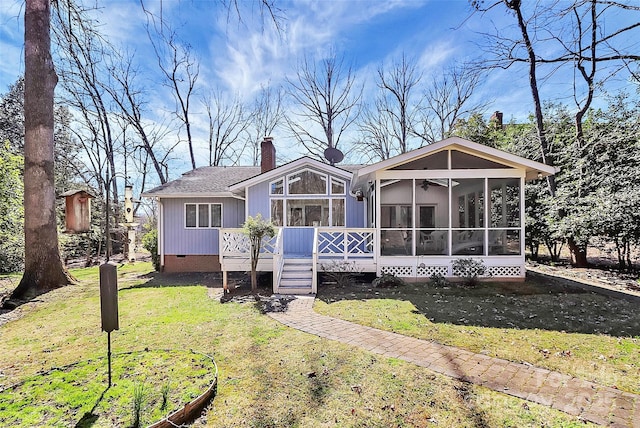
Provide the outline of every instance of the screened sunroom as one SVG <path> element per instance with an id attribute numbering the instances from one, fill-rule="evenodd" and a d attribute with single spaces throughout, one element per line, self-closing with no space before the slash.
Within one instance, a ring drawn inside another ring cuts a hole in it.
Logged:
<path id="1" fill-rule="evenodd" d="M 368 224 L 378 232 L 378 273 L 387 273 L 407 277 L 422 277 L 437 274 L 456 276 L 451 267 L 452 261 L 458 258 L 471 257 L 483 260 L 492 275 L 500 277 L 524 277 L 524 181 L 552 174 L 554 168 L 459 138 L 452 138 L 361 169 L 354 178 L 352 188 L 367 196 Z"/>

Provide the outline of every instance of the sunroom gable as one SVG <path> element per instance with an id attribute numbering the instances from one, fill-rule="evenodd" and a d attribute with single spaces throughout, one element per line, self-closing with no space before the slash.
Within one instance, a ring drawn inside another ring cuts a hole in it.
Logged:
<path id="1" fill-rule="evenodd" d="M 256 176 L 230 186 L 230 191 L 235 192 L 241 192 L 246 188 L 264 182 L 273 182 L 298 171 L 308 171 L 329 177 L 333 176 L 348 180 L 352 178 L 352 172 L 306 157 L 303 157 Z"/>
<path id="2" fill-rule="evenodd" d="M 497 169 L 514 168 L 524 170 L 526 179 L 529 180 L 554 174 L 557 170 L 553 167 L 474 142 L 457 137 L 451 137 L 441 141 L 362 168 L 355 173 L 352 187 L 361 185 L 372 178 L 377 172 L 387 170 L 434 170 L 457 169 Z"/>
<path id="3" fill-rule="evenodd" d="M 459 169 L 497 169 L 516 168 L 519 166 L 512 163 L 507 163 L 501 160 L 490 158 L 466 151 L 448 148 L 432 154 L 389 168 L 391 170 L 436 170 Z M 449 161 L 451 165 L 449 169 Z"/>

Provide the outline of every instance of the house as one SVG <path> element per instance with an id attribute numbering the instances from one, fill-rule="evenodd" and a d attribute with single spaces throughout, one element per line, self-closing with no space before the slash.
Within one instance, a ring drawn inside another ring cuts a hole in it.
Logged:
<path id="1" fill-rule="evenodd" d="M 270 138 L 263 140 L 260 167 L 202 167 L 189 172 L 178 179 L 146 192 L 142 196 L 156 198 L 159 205 L 159 250 L 162 270 L 169 272 L 198 271 L 222 271 L 225 284 L 228 271 L 250 271 L 248 239 L 239 230 L 246 217 L 260 214 L 278 226 L 277 236 L 265 242 L 258 270 L 274 272 L 274 293 L 316 293 L 317 272 L 345 261 L 365 272 L 386 273 L 408 278 L 426 279 L 436 273 L 451 278 L 460 274 L 452 269 L 452 260 L 469 257 L 483 260 L 493 278 L 523 279 L 525 275 L 524 240 L 524 182 L 556 173 L 552 167 L 457 137 L 453 137 L 371 165 L 331 165 L 306 157 L 279 166 L 275 166 L 275 149 Z"/>

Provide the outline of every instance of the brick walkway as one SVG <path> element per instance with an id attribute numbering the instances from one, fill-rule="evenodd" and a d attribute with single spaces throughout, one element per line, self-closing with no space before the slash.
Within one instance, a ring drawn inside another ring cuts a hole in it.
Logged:
<path id="1" fill-rule="evenodd" d="M 598 424 L 615 427 L 640 428 L 640 395 L 628 393 L 541 368 L 482 355 L 456 348 L 380 330 L 317 314 L 313 310 L 314 297 L 299 297 L 288 304 L 287 312 L 275 312 L 268 314 L 274 319 L 290 327 L 325 338 L 361 348 L 384 356 L 401 359 L 457 379 L 484 386 L 491 389 L 554 408 Z"/>

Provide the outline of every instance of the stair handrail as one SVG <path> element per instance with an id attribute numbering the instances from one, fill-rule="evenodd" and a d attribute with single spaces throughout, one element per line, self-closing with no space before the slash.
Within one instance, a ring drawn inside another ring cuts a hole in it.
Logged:
<path id="1" fill-rule="evenodd" d="M 273 292 L 278 293 L 284 265 L 283 246 L 283 232 L 284 228 L 279 228 L 273 250 Z"/>
<path id="2" fill-rule="evenodd" d="M 319 227 L 314 227 L 314 234 L 312 250 L 312 293 L 315 294 L 317 293 L 317 273 L 318 253 L 319 231 Z"/>

